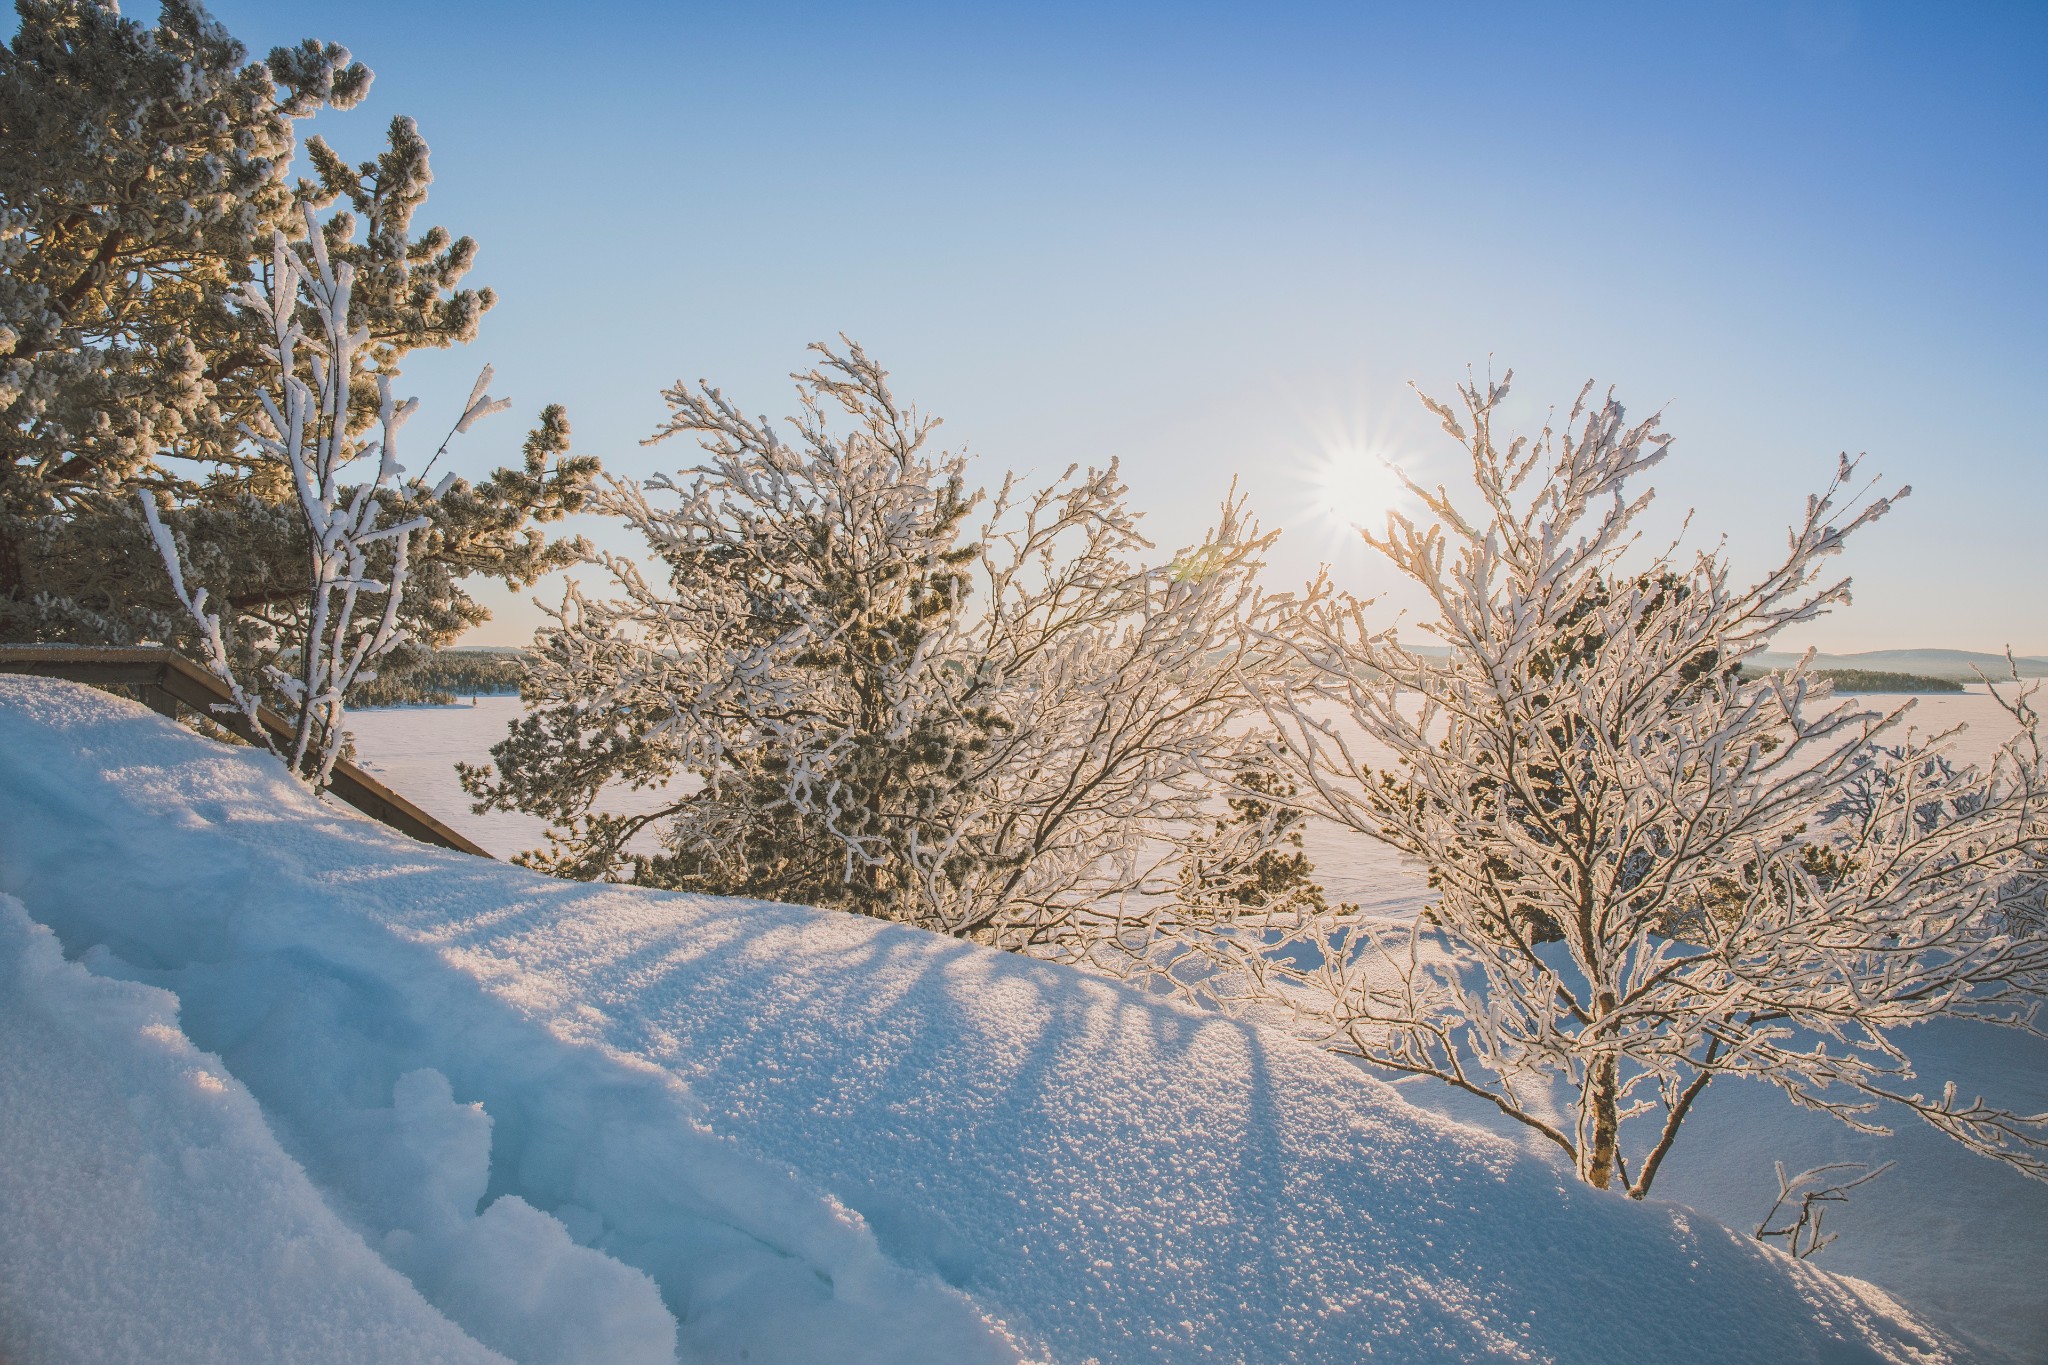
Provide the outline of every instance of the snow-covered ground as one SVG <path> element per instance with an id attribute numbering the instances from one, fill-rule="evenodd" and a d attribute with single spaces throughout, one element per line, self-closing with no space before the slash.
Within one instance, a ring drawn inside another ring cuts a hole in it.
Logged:
<path id="1" fill-rule="evenodd" d="M 1794 1172 L 1833 1161 L 1899 1165 L 1829 1213 L 1829 1229 L 1840 1234 L 1819 1264 L 1880 1284 L 1946 1327 L 1981 1337 L 2027 1360 L 2048 1360 L 2048 1296 L 2038 1288 L 2048 1268 L 2048 1187 L 1967 1152 L 1907 1115 L 1891 1139 L 1860 1135 L 1827 1117 L 1799 1110 L 1768 1086 L 1730 1082 L 1708 1092 L 1660 1177 L 1660 1196 L 1690 1206 L 1741 1232 L 1761 1219 L 1776 1189 L 1774 1161 Z M 453 775 L 455 761 L 478 762 L 521 711 L 518 697 L 486 697 L 475 707 L 395 708 L 355 713 L 351 718 L 365 762 L 389 782 L 497 852 L 540 844 L 544 822 L 516 814 L 472 815 Z M 2034 1112 L 2048 1110 L 2048 1046 L 2022 1035 L 1956 1026 L 1909 1039 L 1931 1087 L 1946 1079 Z M 1309 853 L 1333 898 L 1359 903 L 1369 914 L 1412 914 L 1429 894 L 1422 871 L 1373 841 L 1338 828 L 1311 829 Z M 1929 733 L 1965 725 L 1954 746 L 1959 761 L 1982 762 L 2010 731 L 2009 722 L 1982 686 L 1963 693 L 1924 695 L 1915 704 L 1911 722 Z M 1411 1102 L 1496 1131 L 1548 1159 L 1551 1149 L 1488 1106 L 1431 1081 L 1396 1082 Z M 611 805 L 625 811 L 660 794 L 621 792 Z M 1873 705 L 1896 706 L 1905 698 L 1874 697 Z"/>
<path id="2" fill-rule="evenodd" d="M 311 798 L 265 756 L 216 747 L 130 704 L 63 683 L 0 678 L 0 893 L 0 1181 L 0 1360 L 387 1360 L 877 1362 L 1456 1359 L 1833 1362 L 1970 1358 L 1877 1291 L 1793 1262 L 1682 1208 L 1591 1192 L 1508 1142 L 1409 1106 L 1395 1090 L 1283 1037 L 1164 1004 L 1071 971 L 861 919 L 803 909 L 570 883 L 420 845 Z"/>

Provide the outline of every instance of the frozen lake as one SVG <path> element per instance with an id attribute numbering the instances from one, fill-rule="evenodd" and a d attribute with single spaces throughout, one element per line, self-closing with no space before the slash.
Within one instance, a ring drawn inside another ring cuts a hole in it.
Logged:
<path id="1" fill-rule="evenodd" d="M 517 696 L 496 696 L 454 706 L 385 708 L 350 713 L 362 765 L 399 792 L 500 857 L 543 845 L 545 821 L 519 813 L 474 814 L 455 774 L 456 762 L 487 763 L 490 746 L 502 739 L 523 708 Z M 1353 902 L 1370 911 L 1396 913 L 1418 906 L 1428 893 L 1420 868 L 1372 839 L 1341 828 L 1322 825 L 1307 831 L 1307 851 L 1332 902 Z M 2009 732 L 2010 723 L 1983 687 L 1976 686 L 1961 694 L 1935 694 L 1918 697 L 1910 722 L 1924 732 L 1967 726 L 1952 744 L 1959 761 L 1983 762 Z M 648 809 L 666 799 L 665 791 L 618 791 L 606 803 L 606 809 L 621 813 Z M 1904 703 L 1907 698 L 1871 697 L 1873 705 Z"/>
<path id="2" fill-rule="evenodd" d="M 355 738 L 360 765 L 398 792 L 501 858 L 543 846 L 547 821 L 518 812 L 472 813 L 472 799 L 461 789 L 456 763 L 486 764 L 491 747 L 503 739 L 524 708 L 518 695 L 485 696 L 456 705 L 391 707 L 351 712 L 347 723 Z M 605 808 L 620 813 L 650 809 L 665 799 L 662 791 L 617 792 Z"/>
<path id="3" fill-rule="evenodd" d="M 544 845 L 545 820 L 520 813 L 475 814 L 454 770 L 457 762 L 482 763 L 523 709 L 517 696 L 485 696 L 470 704 L 383 708 L 352 712 L 348 723 L 355 736 L 359 763 L 389 786 L 501 858 Z M 1426 889 L 1420 870 L 1379 843 L 1333 826 L 1313 829 L 1305 842 L 1331 899 L 1355 902 L 1369 909 L 1397 911 L 1415 906 Z M 606 809 L 620 813 L 650 809 L 666 798 L 665 791 L 620 791 L 606 801 Z"/>

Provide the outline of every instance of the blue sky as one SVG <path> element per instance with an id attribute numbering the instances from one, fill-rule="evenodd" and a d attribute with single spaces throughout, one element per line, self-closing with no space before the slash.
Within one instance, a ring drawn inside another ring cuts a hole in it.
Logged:
<path id="1" fill-rule="evenodd" d="M 2048 5 L 1819 2 L 1692 5 L 1055 5 L 327 4 L 234 0 L 213 10 L 253 50 L 311 35 L 345 43 L 378 74 L 363 109 L 314 121 L 345 151 L 366 155 L 393 113 L 416 116 L 433 149 L 437 182 L 426 218 L 479 238 L 477 280 L 502 295 L 477 347 L 412 364 L 407 388 L 452 409 L 486 358 L 525 418 L 549 400 L 568 404 L 581 447 L 630 475 L 689 464 L 688 448 L 638 446 L 664 415 L 660 387 L 705 376 L 756 411 L 782 413 L 806 342 L 848 332 L 994 474 L 1118 457 L 1164 548 L 1195 540 L 1235 474 L 1267 521 L 1287 527 L 1275 580 L 1297 580 L 1323 560 L 1361 594 L 1388 583 L 1318 502 L 1316 469 L 1361 450 L 1446 478 L 1453 456 L 1406 386 L 1448 395 L 1468 364 L 1515 368 L 1520 413 L 1532 423 L 1594 376 L 1639 413 L 1662 407 L 1679 442 L 1658 478 L 1665 527 L 1694 507 L 1692 544 L 1724 532 L 1739 566 L 1759 566 L 1844 448 L 1916 493 L 1845 555 L 1857 605 L 1786 643 L 1841 650 L 1931 645 L 2048 653 L 2048 454 L 2039 405 L 2048 343 Z M 473 435 L 461 463 L 475 471 L 514 456 L 521 429 L 508 414 Z M 482 640 L 521 640 L 538 614 L 500 594 Z"/>

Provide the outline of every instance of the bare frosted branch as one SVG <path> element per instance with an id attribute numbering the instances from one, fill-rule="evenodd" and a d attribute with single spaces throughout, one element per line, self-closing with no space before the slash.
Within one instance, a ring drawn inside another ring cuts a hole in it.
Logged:
<path id="1" fill-rule="evenodd" d="M 266 427 L 244 429 L 250 441 L 288 467 L 309 549 L 303 627 L 267 680 L 288 705 L 293 732 L 290 742 L 271 745 L 292 770 L 317 787 L 326 785 L 347 739 L 342 723 L 345 693 L 377 659 L 404 643 L 398 617 L 409 568 L 412 538 L 430 524 L 423 516 L 385 525 L 382 500 L 401 474 L 399 434 L 418 402 L 393 398 L 388 375 L 376 375 L 375 442 L 358 450 L 350 436 L 352 383 L 364 369 L 368 331 L 349 325 L 354 267 L 329 261 L 324 234 L 308 209 L 306 243 L 297 249 L 275 234 L 269 286 L 245 282 L 232 297 L 268 324 L 266 352 L 276 367 L 277 387 L 260 397 Z M 258 689 L 237 679 L 218 614 L 205 611 L 205 589 L 188 596 L 179 548 L 146 490 L 141 506 L 178 598 L 207 641 L 208 665 L 226 684 L 251 725 L 271 743 L 258 718 Z M 491 373 L 487 367 L 463 413 L 461 427 L 505 405 L 482 395 Z M 341 481 L 352 464 L 375 455 L 374 477 L 350 491 Z M 383 578 L 372 576 L 372 549 L 389 544 Z M 309 336 L 299 321 L 302 306 L 317 322 L 317 334 Z M 381 599 L 380 609 L 363 616 L 364 599 Z"/>

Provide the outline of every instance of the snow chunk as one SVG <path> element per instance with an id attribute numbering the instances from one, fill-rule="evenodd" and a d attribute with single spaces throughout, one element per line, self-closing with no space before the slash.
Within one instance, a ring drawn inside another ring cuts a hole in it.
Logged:
<path id="1" fill-rule="evenodd" d="M 676 1358 L 677 1327 L 649 1277 L 601 1253 L 574 1244 L 563 1224 L 511 1194 L 494 1201 L 480 1216 L 466 1219 L 436 1235 L 417 1237 L 396 1230 L 386 1242 L 396 1263 L 407 1266 L 427 1297 L 483 1341 L 519 1361 L 540 1365 L 586 1361 L 662 1365 Z"/>
<path id="2" fill-rule="evenodd" d="M 666 1365 L 676 1355 L 676 1324 L 647 1275 L 573 1241 L 563 1224 L 512 1194 L 503 1195 L 478 1214 L 488 1181 L 492 1122 L 480 1104 L 458 1104 L 446 1077 L 433 1069 L 417 1069 L 398 1078 L 390 1109 L 359 1112 L 342 1122 L 343 1140 L 330 1144 L 352 1167 L 341 1186 L 385 1233 L 378 1243 L 386 1259 L 406 1274 L 427 1298 L 473 1336 L 520 1362 L 541 1365 L 581 1361 Z"/>
<path id="3" fill-rule="evenodd" d="M 0 1360 L 104 1364 L 290 1360 L 301 1362 L 503 1362 L 434 1310 L 330 1211 L 297 1165 L 278 1148 L 248 1092 L 177 1029 L 175 998 L 149 986 L 102 980 L 62 958 L 56 938 L 9 895 L 0 899 L 0 1195 Z"/>

